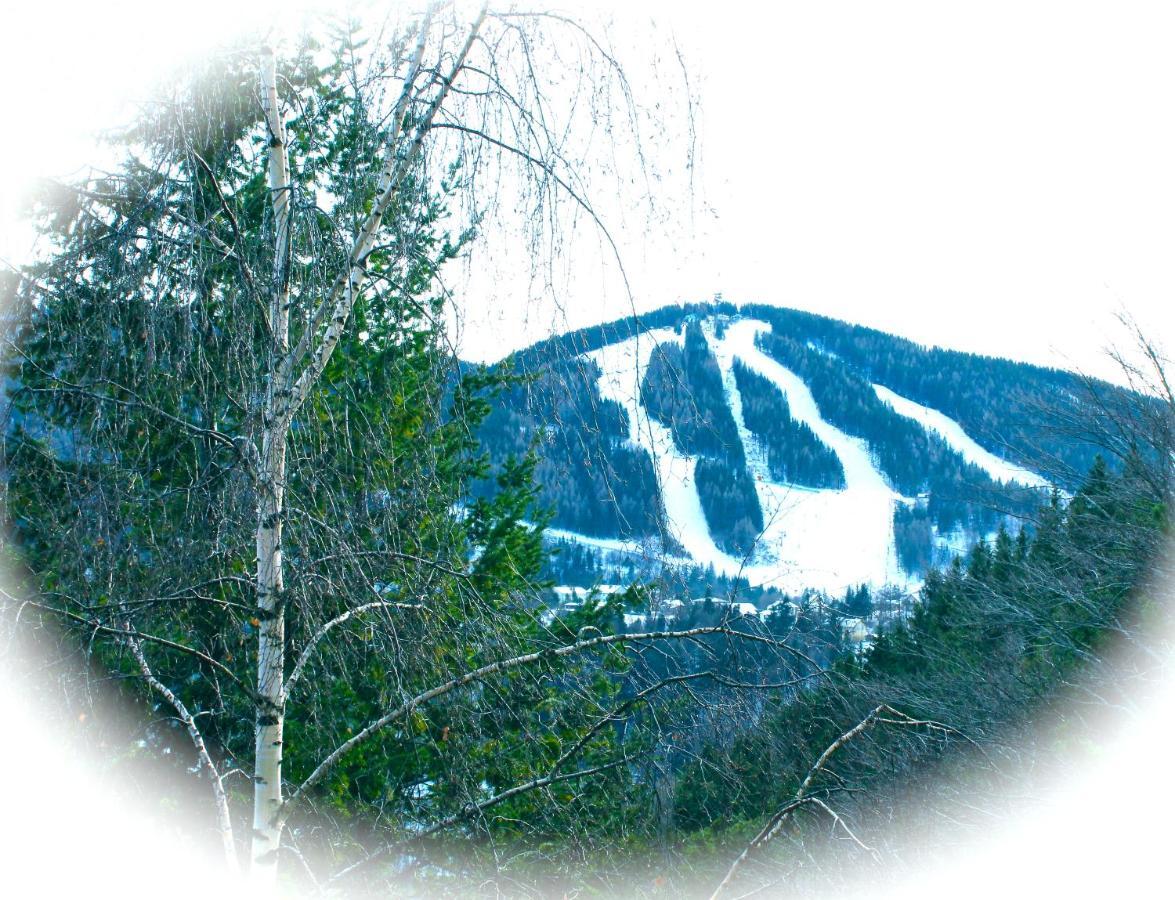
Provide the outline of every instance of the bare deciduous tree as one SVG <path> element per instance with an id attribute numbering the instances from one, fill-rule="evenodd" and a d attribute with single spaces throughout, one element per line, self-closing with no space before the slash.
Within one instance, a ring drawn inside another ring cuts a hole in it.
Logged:
<path id="1" fill-rule="evenodd" d="M 292 818 L 334 778 L 334 791 L 364 791 L 366 748 L 379 744 L 407 774 L 391 787 L 404 807 L 435 791 L 434 822 L 392 824 L 428 834 L 472 820 L 507 802 L 633 764 L 627 748 L 606 758 L 615 726 L 660 695 L 687 696 L 698 678 L 732 691 L 794 688 L 814 672 L 802 652 L 733 624 L 616 634 L 601 634 L 589 614 L 579 631 L 543 622 L 528 591 L 541 559 L 539 529 L 527 523 L 535 499 L 525 462 L 497 474 L 500 492 L 470 497 L 469 485 L 486 476 L 473 433 L 484 407 L 477 390 L 495 378 L 461 371 L 446 341 L 443 265 L 463 253 L 487 209 L 518 202 L 535 251 L 554 246 L 567 204 L 611 238 L 589 200 L 593 132 L 620 129 L 641 170 L 641 115 L 620 65 L 600 37 L 563 15 L 434 4 L 370 33 L 350 26 L 302 39 L 283 57 L 271 43 L 244 45 L 172 84 L 125 137 L 127 164 L 76 185 L 50 184 L 39 207 L 55 251 L 11 282 L 21 317 L 7 329 L 15 389 L 5 461 L 17 480 L 9 508 L 35 574 L 27 597 L 5 603 L 8 610 L 38 610 L 109 650 L 100 657 L 118 676 L 138 680 L 184 729 L 215 798 L 216 824 L 230 866 L 243 836 L 232 803 L 250 793 L 249 872 L 273 884 Z M 778 653 L 789 674 L 772 684 L 740 683 L 718 671 L 648 678 L 626 699 L 597 675 L 658 644 L 722 640 Z M 497 742 L 526 763 L 503 766 L 487 795 L 488 745 Z"/>

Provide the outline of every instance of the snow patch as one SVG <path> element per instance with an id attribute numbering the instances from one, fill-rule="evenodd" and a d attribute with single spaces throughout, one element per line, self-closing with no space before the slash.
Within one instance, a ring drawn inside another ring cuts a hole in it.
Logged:
<path id="1" fill-rule="evenodd" d="M 1014 482 L 1030 487 L 1047 487 L 1050 483 L 1038 474 L 1001 458 L 985 449 L 967 434 L 957 421 L 936 410 L 904 397 L 879 384 L 874 384 L 873 388 L 879 398 L 900 415 L 916 421 L 927 430 L 939 436 L 953 449 L 960 453 L 966 461 L 981 468 L 998 482 Z"/>
<path id="2" fill-rule="evenodd" d="M 650 416 L 640 400 L 640 386 L 655 348 L 662 344 L 683 343 L 683 337 L 669 327 L 642 333 L 622 342 L 611 344 L 586 354 L 602 371 L 597 386 L 601 397 L 619 403 L 627 412 L 629 427 L 629 442 L 650 454 L 661 493 L 669 532 L 693 560 L 727 574 L 736 574 L 742 567 L 742 563 L 720 550 L 714 542 L 705 519 L 695 481 L 696 457 L 680 453 L 673 441 L 670 429 Z"/>
<path id="3" fill-rule="evenodd" d="M 655 559 L 668 564 L 681 565 L 689 565 L 692 561 L 687 558 L 664 554 L 660 547 L 660 541 L 654 539 L 636 540 L 616 538 L 603 538 L 557 528 L 548 528 L 544 530 L 544 537 L 554 541 L 566 541 L 604 551 L 623 554 L 643 559 Z"/>
<path id="4" fill-rule="evenodd" d="M 786 396 L 792 417 L 805 425 L 838 456 L 845 473 L 845 489 L 814 489 L 773 481 L 762 452 L 748 452 L 748 466 L 755 481 L 766 524 L 763 540 L 776 557 L 770 567 L 756 567 L 755 575 L 788 594 L 798 594 L 808 587 L 836 595 L 857 584 L 907 584 L 908 579 L 898 566 L 893 539 L 893 512 L 895 504 L 905 499 L 891 489 L 873 461 L 864 441 L 850 436 L 823 419 L 812 393 L 800 377 L 758 349 L 755 338 L 771 327 L 762 321 L 746 319 L 729 324 L 723 336 L 710 341 L 726 383 L 733 385 L 733 363 L 736 359 L 771 382 Z M 733 391 L 731 405 L 745 445 L 757 448 L 757 441 L 746 431 L 741 414 L 741 398 L 736 407 Z"/>

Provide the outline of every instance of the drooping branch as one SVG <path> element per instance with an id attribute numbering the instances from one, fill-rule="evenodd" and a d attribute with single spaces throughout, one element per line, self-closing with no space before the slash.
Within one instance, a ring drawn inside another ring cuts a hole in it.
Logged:
<path id="1" fill-rule="evenodd" d="M 619 270 L 626 292 L 631 300 L 632 292 L 628 276 L 620 250 L 612 234 L 591 204 L 545 161 L 524 150 L 483 131 L 460 123 L 450 122 L 436 122 L 430 126 L 435 130 L 445 129 L 459 132 L 476 138 L 519 158 L 528 164 L 533 166 L 555 182 L 589 217 L 604 237 L 609 246 Z"/>
<path id="2" fill-rule="evenodd" d="M 194 717 L 180 698 L 155 676 L 149 665 L 138 637 L 128 622 L 123 632 L 124 640 L 138 664 L 144 679 L 151 688 L 161 695 L 172 708 L 187 730 L 196 752 L 200 766 L 209 772 L 216 805 L 218 825 L 227 864 L 234 871 L 237 867 L 237 859 L 230 813 L 222 776 L 211 757 Z"/>
<path id="3" fill-rule="evenodd" d="M 723 686 L 743 690 L 772 690 L 794 687 L 824 676 L 824 671 L 788 680 L 766 683 L 745 682 L 732 679 L 712 670 L 705 670 L 700 672 L 690 673 L 663 678 L 635 693 L 595 722 L 568 750 L 564 751 L 551 767 L 550 774 L 557 772 L 580 752 L 595 735 L 609 724 L 618 721 L 634 707 L 642 703 L 654 694 L 668 687 L 700 680 L 711 680 Z"/>
<path id="4" fill-rule="evenodd" d="M 220 662 L 202 651 L 163 637 L 106 624 L 94 618 L 90 618 L 70 611 L 29 599 L 24 599 L 21 603 L 84 625 L 89 629 L 125 639 L 133 636 L 138 640 L 156 644 L 194 657 L 228 678 L 252 699 L 256 699 L 254 693 L 245 686 L 230 669 Z M 0 590 L 5 595 L 11 597 L 6 591 Z"/>
<path id="5" fill-rule="evenodd" d="M 355 616 L 370 610 L 380 608 L 392 608 L 419 611 L 427 608 L 421 604 L 412 604 L 390 601 L 374 601 L 348 610 L 329 620 L 317 629 L 300 654 L 294 667 L 285 681 L 281 702 L 284 703 L 289 696 L 292 689 L 302 675 L 304 669 L 317 646 L 331 630 Z"/>
<path id="6" fill-rule="evenodd" d="M 486 16 L 486 8 L 483 4 L 448 75 L 441 78 L 440 88 L 415 127 L 406 152 L 399 156 L 394 145 L 387 146 L 386 158 L 371 211 L 360 228 L 349 253 L 347 267 L 313 315 L 297 347 L 287 358 L 281 378 L 292 379 L 296 368 L 308 354 L 305 367 L 292 383 L 290 394 L 280 415 L 282 423 L 288 423 L 307 398 L 327 365 L 348 323 L 351 312 L 367 278 L 367 262 L 386 213 L 408 174 L 420 158 L 426 137 L 454 82 L 459 75 Z M 406 112 L 407 96 L 418 74 L 420 58 L 429 25 L 427 17 L 422 25 L 418 52 L 397 106 Z M 312 353 L 310 347 L 321 324 L 325 324 L 325 331 Z M 402 114 L 393 125 L 393 136 L 397 135 Z"/>
<path id="7" fill-rule="evenodd" d="M 636 757 L 624 756 L 609 762 L 568 773 L 551 774 L 516 785 L 479 802 L 466 804 L 461 810 L 421 830 L 410 838 L 380 846 L 364 857 L 341 870 L 329 879 L 328 884 L 334 884 L 354 874 L 388 853 L 407 844 L 419 841 L 474 817 L 487 810 L 519 795 L 558 783 L 592 776 L 618 767 L 639 758 L 639 753 Z"/>
<path id="8" fill-rule="evenodd" d="M 194 147 L 190 147 L 188 151 L 209 180 L 216 194 L 221 208 L 230 224 L 235 245 L 233 254 L 240 270 L 243 281 L 251 296 L 255 296 L 257 291 L 254 277 L 245 255 L 245 243 L 238 218 L 229 204 L 219 180 L 208 163 Z M 268 330 L 272 327 L 270 319 L 264 318 L 264 324 Z"/>
<path id="9" fill-rule="evenodd" d="M 141 409 L 149 414 L 156 415 L 177 426 L 193 436 L 204 438 L 239 452 L 239 448 L 233 438 L 219 431 L 194 424 L 170 413 L 144 400 L 128 387 L 104 380 L 105 384 L 127 394 L 131 399 L 124 399 L 110 396 L 82 385 L 73 384 L 50 373 L 30 362 L 33 367 L 40 369 L 40 373 L 55 382 L 57 386 L 52 388 L 22 386 L 17 389 L 29 393 L 67 393 L 99 402 L 130 409 Z"/>
<path id="10" fill-rule="evenodd" d="M 641 689 L 596 720 L 573 745 L 563 752 L 550 766 L 544 775 L 510 787 L 480 802 L 468 804 L 459 811 L 433 823 L 409 838 L 380 846 L 361 859 L 341 870 L 329 880 L 331 884 L 340 881 L 395 849 L 447 829 L 511 798 L 563 781 L 588 777 L 614 768 L 634 758 L 627 757 L 568 773 L 562 773 L 563 768 L 583 750 L 594 736 L 610 724 L 619 721 L 635 707 L 666 688 L 702 680 L 711 680 L 728 687 L 749 690 L 766 690 L 797 686 L 825 674 L 819 673 L 783 681 L 766 683 L 744 682 L 729 678 L 711 670 L 665 677 Z"/>

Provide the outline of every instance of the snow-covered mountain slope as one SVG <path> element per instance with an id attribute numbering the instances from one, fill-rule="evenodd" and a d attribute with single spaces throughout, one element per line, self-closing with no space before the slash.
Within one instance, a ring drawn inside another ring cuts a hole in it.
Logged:
<path id="1" fill-rule="evenodd" d="M 647 332 L 586 354 L 602 371 L 598 384 L 599 396 L 620 403 L 628 415 L 631 442 L 651 453 L 663 498 L 668 533 L 695 563 L 712 567 L 720 574 L 745 577 L 753 584 L 770 586 L 789 594 L 810 588 L 837 594 L 856 584 L 906 583 L 909 579 L 898 567 L 893 544 L 892 515 L 898 496 L 886 483 L 862 443 L 825 422 L 804 382 L 755 347 L 755 336 L 770 326 L 758 321 L 744 320 L 730 324 L 719 339 L 711 322 L 703 330 L 717 359 L 764 513 L 765 529 L 751 558 L 739 559 L 719 549 L 709 530 L 694 478 L 697 457 L 684 455 L 676 448 L 669 428 L 652 418 L 640 400 L 640 383 L 654 348 L 661 343 L 681 343 L 682 337 L 671 328 Z M 786 396 L 794 418 L 810 427 L 838 456 L 844 468 L 847 485 L 844 490 L 816 490 L 772 481 L 763 454 L 743 423 L 740 400 L 731 370 L 736 357 L 777 385 Z"/>
<path id="2" fill-rule="evenodd" d="M 597 386 L 601 398 L 618 402 L 628 415 L 629 442 L 646 450 L 653 460 L 670 534 L 692 559 L 726 574 L 736 574 L 744 565 L 718 548 L 707 526 L 694 478 L 698 458 L 681 454 L 676 448 L 669 428 L 651 417 L 640 400 L 640 384 L 654 348 L 663 343 L 681 343 L 681 337 L 670 328 L 641 333 L 626 341 L 608 345 L 586 355 L 602 370 Z"/>
<path id="3" fill-rule="evenodd" d="M 562 337 L 528 352 L 532 372 L 548 365 L 553 374 L 536 416 L 519 398 L 495 435 L 504 446 L 521 447 L 527 433 L 567 436 L 544 476 L 557 513 L 548 537 L 595 553 L 611 578 L 624 557 L 672 567 L 698 566 L 794 596 L 810 589 L 836 596 L 857 585 L 915 587 L 928 566 L 994 532 L 1004 518 L 1001 490 L 1029 505 L 1047 479 L 990 451 L 955 418 L 877 383 L 856 344 L 841 342 L 836 353 L 825 348 L 834 325 L 852 337 L 851 326 L 794 320 L 764 307 L 759 315 L 681 308 L 653 313 L 655 328 L 628 321 Z M 961 394 L 947 394 L 953 407 L 972 415 L 978 400 L 994 397 L 995 409 L 1012 423 L 1013 401 L 993 395 L 990 380 L 979 395 L 976 382 L 933 369 L 893 369 L 895 356 L 884 342 L 901 340 L 869 332 L 869 340 L 881 343 L 875 358 L 912 384 L 959 383 Z M 734 553 L 730 530 L 718 531 L 716 514 L 736 523 L 747 504 L 762 511 L 763 530 L 746 556 Z M 628 502 L 628 514 L 619 521 L 585 514 L 607 502 Z M 635 510 L 657 510 L 652 525 L 626 527 Z M 740 480 L 715 480 L 714 469 L 744 471 Z M 710 474 L 700 489 L 699 460 L 705 458 Z M 772 432 L 773 403 L 786 427 Z M 639 483 L 623 479 L 623 471 L 638 473 L 646 472 Z M 824 328 L 816 341 L 806 337 L 805 328 Z M 821 475 L 839 463 L 844 478 Z M 753 429 L 744 415 L 748 401 L 754 411 Z M 804 485 L 779 480 L 796 472 Z M 696 437 L 698 427 L 711 432 L 705 441 Z M 896 342 L 903 354 L 919 352 Z M 807 469 L 791 468 L 797 458 Z"/>
<path id="4" fill-rule="evenodd" d="M 549 527 L 543 532 L 549 540 L 571 542 L 600 551 L 624 556 L 643 557 L 654 555 L 662 562 L 669 565 L 688 565 L 694 561 L 688 557 L 674 556 L 660 552 L 659 542 L 651 539 L 641 540 L 617 538 L 607 538 L 585 535 L 565 529 Z"/>
<path id="5" fill-rule="evenodd" d="M 959 423 L 940 412 L 912 401 L 879 384 L 873 384 L 873 388 L 879 398 L 901 415 L 918 422 L 925 428 L 937 434 L 969 462 L 980 467 L 996 480 L 1002 482 L 1013 482 L 1032 487 L 1045 487 L 1049 482 L 1040 475 L 1001 458 L 982 447 L 966 433 Z"/>
<path id="6" fill-rule="evenodd" d="M 837 594 L 856 584 L 904 583 L 907 579 L 898 567 L 893 541 L 892 516 L 899 497 L 886 483 L 861 440 L 846 434 L 824 420 L 808 388 L 797 376 L 756 348 L 755 337 L 770 326 L 755 320 L 741 320 L 727 326 L 723 338 L 717 338 L 712 327 L 706 330 L 731 395 L 737 394 L 731 373 L 735 357 L 777 386 L 786 397 L 793 418 L 809 427 L 838 457 L 844 469 L 846 486 L 843 490 L 813 489 L 778 483 L 771 478 L 761 454 L 747 454 L 767 524 L 761 540 L 763 561 L 747 573 L 752 583 L 769 583 L 787 593 L 799 593 L 805 586 Z M 732 397 L 731 406 L 745 442 L 749 436 L 742 421 L 741 406 Z"/>

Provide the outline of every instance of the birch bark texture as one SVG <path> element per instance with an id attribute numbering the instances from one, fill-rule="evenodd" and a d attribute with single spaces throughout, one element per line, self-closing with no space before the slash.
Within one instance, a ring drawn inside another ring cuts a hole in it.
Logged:
<path id="1" fill-rule="evenodd" d="M 256 590 L 258 629 L 256 688 L 258 707 L 256 713 L 253 780 L 254 790 L 250 875 L 260 877 L 275 873 L 281 834 L 275 820 L 282 801 L 282 765 L 284 714 L 285 623 L 282 530 L 289 425 L 283 410 L 289 399 L 290 385 L 283 382 L 282 372 L 288 352 L 290 223 L 291 187 L 285 126 L 282 122 L 273 49 L 267 45 L 262 48 L 260 64 L 261 81 L 260 92 L 268 135 L 268 181 L 273 223 L 273 264 L 269 321 L 273 336 L 264 404 L 257 479 Z"/>

